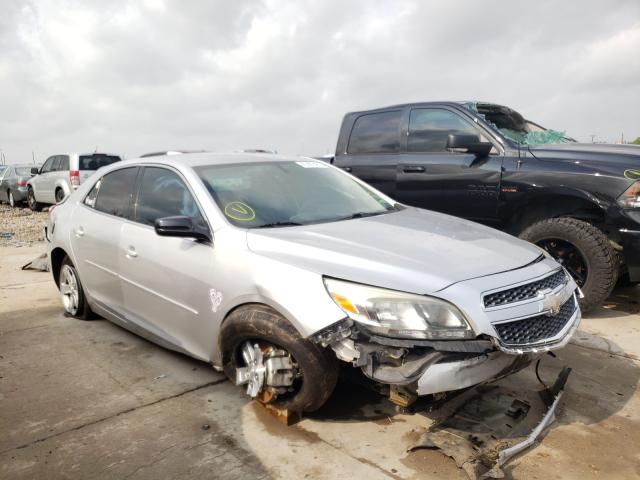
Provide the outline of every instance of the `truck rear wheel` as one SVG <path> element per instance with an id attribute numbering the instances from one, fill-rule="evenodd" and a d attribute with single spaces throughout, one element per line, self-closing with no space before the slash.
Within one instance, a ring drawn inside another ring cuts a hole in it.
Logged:
<path id="1" fill-rule="evenodd" d="M 315 343 L 301 337 L 297 330 L 281 315 L 267 306 L 256 304 L 250 304 L 239 308 L 231 313 L 222 326 L 220 338 L 224 370 L 229 379 L 236 384 L 246 385 L 247 394 L 262 402 L 295 412 L 308 412 L 316 410 L 324 404 L 335 388 L 339 369 L 336 358 L 332 351 L 326 349 Z"/>
<path id="2" fill-rule="evenodd" d="M 567 269 L 581 289 L 585 297 L 579 301 L 584 313 L 601 304 L 610 294 L 616 284 L 618 273 L 618 262 L 608 239 L 604 233 L 596 227 L 586 222 L 572 218 L 562 217 L 542 220 L 530 226 L 520 233 L 519 237 L 537 245 L 546 251 Z"/>

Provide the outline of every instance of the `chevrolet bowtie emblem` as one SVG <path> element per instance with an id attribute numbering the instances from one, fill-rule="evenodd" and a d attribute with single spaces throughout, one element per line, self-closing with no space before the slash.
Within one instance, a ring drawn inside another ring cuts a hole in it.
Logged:
<path id="1" fill-rule="evenodd" d="M 540 311 L 548 311 L 550 314 L 555 315 L 559 313 L 562 305 L 562 298 L 561 291 L 555 294 L 551 294 L 551 289 L 544 289 L 538 291 L 538 295 L 543 296 Z"/>

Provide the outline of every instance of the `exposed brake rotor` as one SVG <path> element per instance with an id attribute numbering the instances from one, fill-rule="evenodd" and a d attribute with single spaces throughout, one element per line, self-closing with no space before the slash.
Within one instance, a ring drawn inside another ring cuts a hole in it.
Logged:
<path id="1" fill-rule="evenodd" d="M 247 341 L 241 346 L 241 353 L 245 366 L 236 368 L 236 385 L 247 385 L 247 394 L 253 398 L 257 398 L 261 401 L 267 403 L 278 395 L 292 391 L 294 380 L 300 376 L 299 368 L 295 361 L 287 351 L 264 343 L 260 344 Z"/>

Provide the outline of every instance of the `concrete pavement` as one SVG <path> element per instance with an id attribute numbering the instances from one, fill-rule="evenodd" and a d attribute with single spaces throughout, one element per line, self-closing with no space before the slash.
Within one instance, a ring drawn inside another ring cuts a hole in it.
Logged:
<path id="1" fill-rule="evenodd" d="M 432 422 L 428 415 L 396 415 L 388 401 L 352 385 L 341 385 L 324 409 L 290 428 L 278 423 L 206 364 L 160 348 L 104 320 L 84 322 L 64 317 L 53 281 L 48 273 L 21 271 L 17 268 L 43 251 L 42 246 L 0 249 L 0 478 L 328 478 L 467 478 L 452 461 L 438 451 L 422 450 L 411 453 L 405 451 Z M 637 478 L 640 474 L 640 393 L 640 317 L 638 313 L 639 288 L 616 291 L 610 302 L 584 321 L 575 341 L 556 357 L 543 360 L 542 378 L 552 379 L 563 365 L 574 367 L 559 412 L 558 419 L 540 445 L 515 459 L 506 470 L 515 478 Z M 510 384 L 538 388 L 532 367 L 509 379 Z"/>

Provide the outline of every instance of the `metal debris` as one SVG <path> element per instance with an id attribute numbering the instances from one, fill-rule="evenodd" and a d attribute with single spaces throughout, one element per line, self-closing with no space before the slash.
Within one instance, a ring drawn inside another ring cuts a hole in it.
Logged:
<path id="1" fill-rule="evenodd" d="M 49 270 L 48 260 L 47 253 L 43 253 L 37 257 L 33 260 L 26 264 L 21 267 L 22 270 L 32 270 L 48 272 Z"/>
<path id="2" fill-rule="evenodd" d="M 504 386 L 486 385 L 474 388 L 454 399 L 453 413 L 438 422 L 425 433 L 417 444 L 407 450 L 412 451 L 422 448 L 438 449 L 455 461 L 458 467 L 464 470 L 471 479 L 504 478 L 502 467 L 513 457 L 536 443 L 540 436 L 555 419 L 555 412 L 571 369 L 565 367 L 559 374 L 553 386 L 539 391 L 515 392 Z"/>

